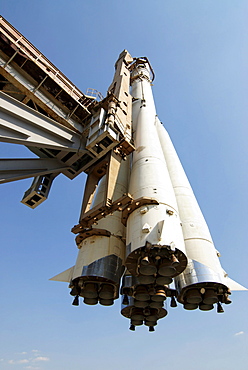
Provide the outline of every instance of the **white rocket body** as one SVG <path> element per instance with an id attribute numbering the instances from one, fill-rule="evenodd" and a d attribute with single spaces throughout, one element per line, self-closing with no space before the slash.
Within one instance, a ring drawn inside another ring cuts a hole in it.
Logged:
<path id="1" fill-rule="evenodd" d="M 215 248 L 207 225 L 189 182 L 170 138 L 167 132 L 158 119 L 156 119 L 156 126 L 172 183 L 177 201 L 183 232 L 188 262 L 188 266 L 181 275 L 175 277 L 175 282 L 179 293 L 178 300 L 185 304 L 185 308 L 196 309 L 196 300 L 200 307 L 205 302 L 217 303 L 217 297 L 229 292 L 229 289 L 245 289 L 242 286 L 228 278 L 221 266 L 217 250 Z M 196 297 L 192 298 L 192 290 L 197 288 L 200 293 L 202 300 L 200 300 L 200 296 L 195 291 Z M 212 293 L 212 299 L 204 299 L 205 291 L 208 291 L 206 295 L 210 296 L 210 289 Z M 208 308 L 205 304 L 203 310 Z M 229 302 L 224 298 L 225 303 Z M 212 305 L 209 305 L 210 310 Z"/>
<path id="2" fill-rule="evenodd" d="M 91 231 L 94 234 L 84 238 L 78 246 L 79 250 L 75 266 L 56 276 L 50 280 L 68 281 L 72 290 L 71 294 L 84 297 L 84 303 L 93 305 L 99 303 L 105 305 L 109 305 L 113 304 L 113 299 L 118 299 L 120 279 L 124 271 L 125 247 L 125 227 L 121 221 L 121 212 L 115 212 L 109 215 L 104 218 L 100 219 Z M 119 198 L 127 192 L 130 167 L 128 159 L 122 162 L 118 176 L 114 192 L 113 201 Z M 100 183 L 94 200 L 92 206 L 101 203 L 104 197 L 105 181 L 105 177 L 103 177 Z"/>
<path id="3" fill-rule="evenodd" d="M 156 269 L 152 275 L 158 271 L 164 276 L 177 276 L 186 266 L 185 246 L 178 212 L 176 199 L 170 179 L 163 153 L 159 140 L 155 124 L 156 112 L 151 89 L 151 84 L 148 66 L 140 64 L 132 73 L 133 118 L 134 141 L 136 149 L 133 155 L 129 191 L 134 200 L 143 200 L 142 205 L 136 208 L 129 216 L 127 220 L 127 254 L 126 265 L 129 271 L 135 275 L 139 275 L 140 258 L 144 258 L 146 254 L 146 246 L 149 250 L 156 248 L 157 254 L 150 255 L 153 265 L 156 259 Z M 175 252 L 178 262 L 176 268 L 161 269 L 163 262 L 163 258 L 170 258 L 170 253 Z M 149 204 L 153 200 L 157 200 L 157 204 Z"/>
<path id="4" fill-rule="evenodd" d="M 121 222 L 121 212 L 115 212 L 99 220 L 95 226 L 95 228 L 109 231 L 111 236 L 102 236 L 94 235 L 87 238 L 81 242 L 79 251 L 73 274 L 73 279 L 81 275 L 82 266 L 88 266 L 98 260 L 106 257 L 112 254 L 122 261 L 124 260 L 125 252 L 125 233 L 126 235 L 125 227 Z M 120 170 L 115 187 L 113 201 L 119 198 L 127 192 L 128 181 L 129 177 L 129 160 L 122 162 Z M 106 178 L 103 177 L 99 185 L 98 190 L 93 205 L 100 204 L 103 199 Z"/>

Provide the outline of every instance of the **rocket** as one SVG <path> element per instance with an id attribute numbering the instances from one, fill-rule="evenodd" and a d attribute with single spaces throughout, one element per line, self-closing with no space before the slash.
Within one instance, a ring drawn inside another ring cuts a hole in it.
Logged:
<path id="1" fill-rule="evenodd" d="M 94 180 L 93 174 L 98 167 L 94 167 L 88 177 L 79 224 L 74 227 L 73 231 L 80 234 L 75 238 L 79 249 L 76 265 L 51 279 L 53 280 L 67 281 L 74 297 L 73 305 L 79 305 L 79 297 L 83 297 L 84 303 L 110 305 L 121 295 L 121 314 L 130 320 L 130 330 L 135 330 L 136 326 L 144 325 L 149 327 L 149 331 L 153 331 L 159 319 L 168 315 L 166 302 L 169 298 L 171 307 L 176 307 L 178 302 L 187 310 L 199 309 L 203 311 L 211 310 L 216 305 L 218 313 L 224 312 L 222 304 L 230 304 L 231 290 L 246 290 L 243 286 L 230 279 L 220 265 L 219 254 L 214 245 L 207 225 L 186 175 L 169 136 L 157 116 L 151 85 L 154 73 L 147 58 L 132 58 L 125 50 L 117 60 L 116 73 L 109 93 L 118 86 L 118 91 L 114 91 L 116 105 L 109 103 L 110 110 L 106 109 L 104 121 L 114 130 L 115 126 L 114 122 L 119 118 L 118 109 L 123 111 L 120 98 L 124 96 L 123 88 L 127 89 L 127 83 L 118 77 L 117 72 L 127 76 L 130 82 L 131 100 L 127 92 L 128 102 L 132 102 L 131 114 L 132 120 L 127 126 L 131 132 L 133 149 L 125 155 L 118 150 L 113 149 L 109 161 L 100 162 L 99 168 L 107 167 L 101 179 Z M 96 194 L 89 190 L 88 182 L 94 183 Z M 112 165 L 111 159 L 115 158 L 115 171 Z M 107 188 L 112 181 L 112 192 Z M 105 196 L 111 193 L 111 198 Z"/>
<path id="2" fill-rule="evenodd" d="M 230 295 L 232 290 L 247 290 L 229 277 L 221 266 L 219 253 L 215 247 L 208 227 L 168 133 L 158 118 L 152 92 L 153 70 L 147 57 L 133 58 L 126 49 L 120 55 L 115 64 L 115 73 L 105 98 L 97 92 L 98 100 L 88 92 L 84 94 L 70 81 L 22 35 L 2 17 L 0 17 L 0 44 L 1 48 L 0 67 L 3 78 L 0 94 L 0 141 L 24 145 L 39 158 L 5 159 L 0 160 L 0 183 L 35 177 L 31 186 L 25 193 L 21 202 L 33 209 L 43 202 L 48 196 L 53 180 L 61 173 L 72 180 L 83 171 L 87 175 L 79 220 L 72 229 L 78 250 L 78 255 L 74 266 L 55 276 L 50 280 L 68 282 L 73 306 L 78 306 L 81 300 L 84 304 L 110 306 L 121 296 L 121 314 L 130 320 L 130 330 L 134 331 L 136 327 L 144 325 L 152 332 L 160 319 L 168 315 L 168 300 L 172 309 L 181 303 L 186 310 L 210 311 L 216 306 L 218 314 L 224 312 L 223 304 L 231 304 Z"/>

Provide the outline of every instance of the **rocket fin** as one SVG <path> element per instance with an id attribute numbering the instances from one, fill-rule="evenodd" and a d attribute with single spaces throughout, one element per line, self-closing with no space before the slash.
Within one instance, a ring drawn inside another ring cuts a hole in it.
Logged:
<path id="1" fill-rule="evenodd" d="M 71 281 L 74 269 L 75 266 L 74 266 L 70 268 L 49 279 L 50 280 L 54 281 L 69 282 Z"/>
<path id="2" fill-rule="evenodd" d="M 243 286 L 232 279 L 228 277 L 225 277 L 224 280 L 226 281 L 225 284 L 226 286 L 230 288 L 231 291 L 241 291 L 248 290 L 248 289 Z"/>

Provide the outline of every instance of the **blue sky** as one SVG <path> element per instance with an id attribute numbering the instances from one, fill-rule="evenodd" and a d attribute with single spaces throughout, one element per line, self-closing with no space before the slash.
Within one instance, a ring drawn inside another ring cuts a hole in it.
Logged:
<path id="1" fill-rule="evenodd" d="M 156 74 L 153 89 L 158 115 L 170 133 L 211 231 L 216 247 L 221 253 L 221 264 L 230 277 L 248 287 L 247 215 L 248 203 L 247 191 L 248 125 L 247 93 L 248 87 L 248 28 L 247 24 L 248 4 L 247 0 L 152 0 L 101 1 L 63 0 L 1 0 L 1 14 L 11 23 L 84 92 L 89 86 L 105 94 L 112 80 L 115 60 L 125 47 L 134 56 L 148 56 Z M 1 247 L 0 262 L 1 276 L 0 283 L 1 301 L 0 369 L 67 370 L 95 369 L 108 370 L 132 368 L 146 370 L 153 368 L 159 370 L 166 368 L 192 370 L 246 369 L 248 358 L 248 321 L 247 316 L 248 292 L 232 293 L 233 304 L 225 307 L 224 315 L 213 312 L 189 312 L 180 307 L 169 309 L 169 315 L 158 323 L 155 333 L 149 333 L 145 327 L 137 328 L 136 332 L 128 331 L 129 322 L 119 314 L 120 302 L 111 307 L 81 305 L 73 308 L 67 284 L 48 281 L 50 277 L 74 265 L 77 253 L 71 228 L 78 221 L 85 178 L 84 173 L 72 181 L 60 175 L 55 181 L 48 200 L 33 211 L 20 203 L 23 193 L 30 185 L 30 179 L 0 186 L 0 210 L 1 214 L 0 235 Z M 12 145 L 0 144 L 0 157 L 28 156 L 28 150 Z"/>

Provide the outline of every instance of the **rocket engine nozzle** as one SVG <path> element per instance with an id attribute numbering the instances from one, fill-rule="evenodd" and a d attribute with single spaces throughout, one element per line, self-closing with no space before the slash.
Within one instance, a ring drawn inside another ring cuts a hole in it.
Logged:
<path id="1" fill-rule="evenodd" d="M 148 284 L 149 285 L 140 284 L 138 278 L 131 275 L 124 275 L 122 282 L 121 294 L 123 295 L 121 314 L 125 317 L 131 319 L 131 325 L 138 326 L 145 325 L 149 327 L 153 327 L 157 325 L 157 321 L 167 316 L 168 312 L 165 306 L 167 297 L 174 298 L 176 294 L 176 290 L 170 288 L 166 285 Z"/>
<path id="2" fill-rule="evenodd" d="M 187 259 L 183 253 L 179 249 L 172 250 L 170 245 L 166 246 L 152 246 L 147 242 L 147 246 L 139 248 L 130 253 L 127 258 L 125 264 L 129 272 L 133 275 L 138 277 L 140 283 L 146 284 L 150 284 L 155 282 L 155 280 L 157 284 L 169 284 L 172 282 L 172 278 L 178 275 L 186 268 L 187 264 Z"/>

